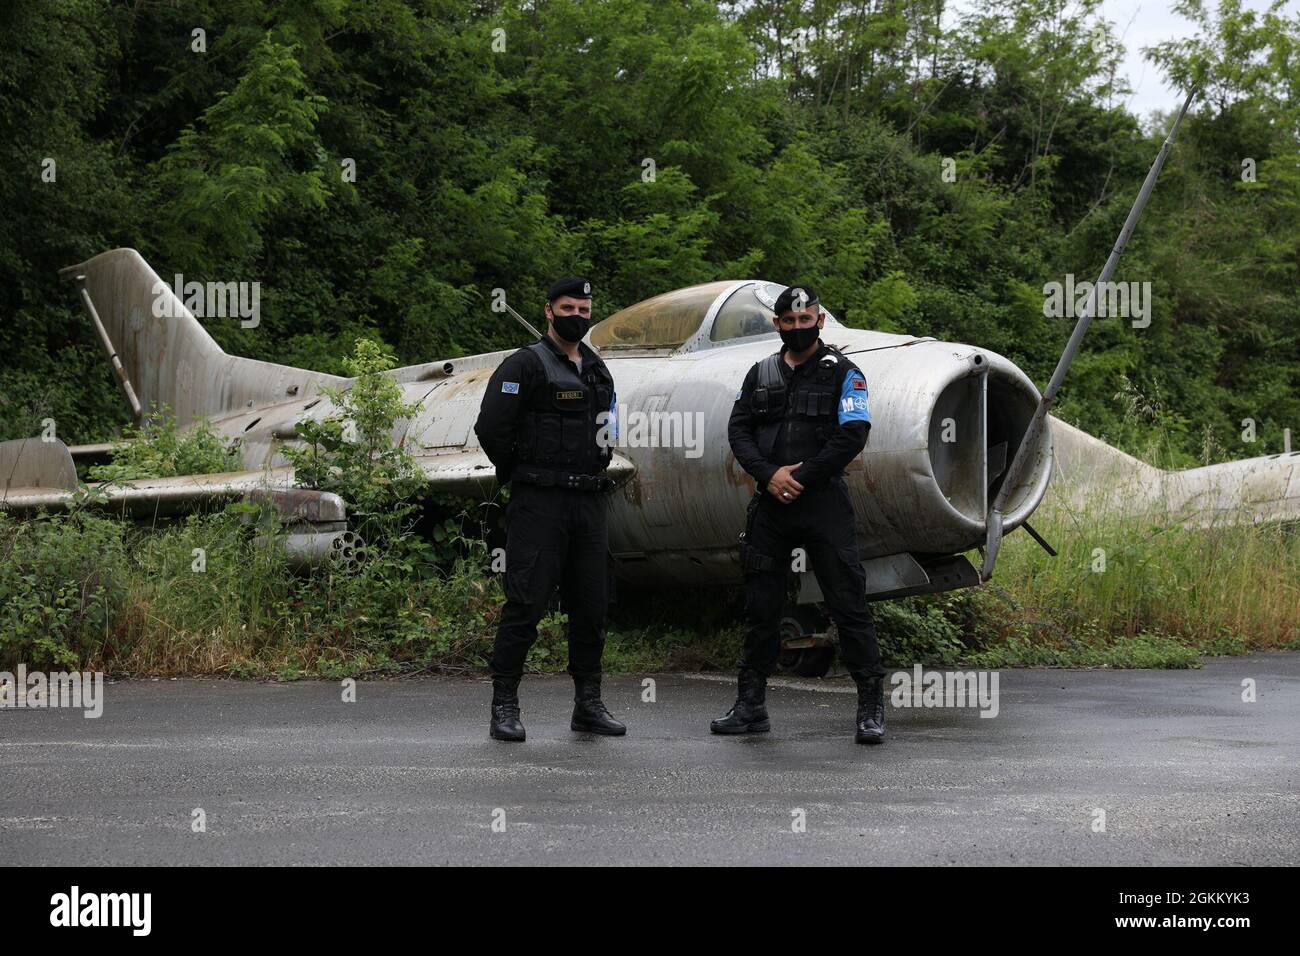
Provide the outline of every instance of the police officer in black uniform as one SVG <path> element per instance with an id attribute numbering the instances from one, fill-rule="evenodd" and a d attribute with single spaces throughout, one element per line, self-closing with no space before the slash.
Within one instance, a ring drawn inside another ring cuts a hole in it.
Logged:
<path id="1" fill-rule="evenodd" d="M 864 448 L 870 427 L 866 382 L 860 370 L 839 351 L 819 341 L 825 319 L 812 288 L 802 285 L 789 287 L 776 299 L 774 323 L 784 344 L 779 352 L 755 364 L 748 372 L 729 419 L 729 442 L 737 461 L 758 483 L 749 507 L 741 550 L 746 582 L 746 623 L 737 701 L 729 713 L 711 723 L 713 733 L 732 734 L 770 730 L 765 700 L 766 680 L 775 669 L 780 649 L 779 621 L 786 598 L 792 548 L 804 546 L 840 635 L 840 655 L 858 686 L 856 741 L 867 745 L 884 741 L 884 675 L 856 544 L 854 512 L 841 472 Z"/>
<path id="2" fill-rule="evenodd" d="M 549 330 L 537 342 L 508 356 L 490 377 L 474 432 L 494 466 L 499 483 L 512 485 L 508 507 L 504 603 L 490 667 L 493 678 L 490 736 L 498 740 L 523 741 L 526 733 L 520 718 L 518 689 L 527 655 L 556 586 L 560 587 L 562 608 L 568 615 L 569 672 L 576 683 L 571 730 L 622 736 L 627 728 L 611 716 L 600 696 L 601 663 L 608 596 L 606 508 L 615 481 L 603 474 L 611 459 L 613 440 L 617 438 L 616 397 L 612 377 L 600 357 L 581 341 L 590 326 L 592 285 L 585 277 L 568 277 L 549 287 L 545 309 Z"/>

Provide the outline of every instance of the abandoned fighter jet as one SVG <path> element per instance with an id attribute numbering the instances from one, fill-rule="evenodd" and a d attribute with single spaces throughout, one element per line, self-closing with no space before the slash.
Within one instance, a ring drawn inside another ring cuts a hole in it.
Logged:
<path id="1" fill-rule="evenodd" d="M 610 474 L 623 483 L 610 503 L 611 548 L 622 583 L 636 587 L 740 581 L 736 539 L 754 483 L 731 455 L 725 427 L 737 389 L 750 365 L 780 345 L 770 319 L 780 284 L 746 280 L 708 283 L 659 295 L 618 312 L 592 328 L 588 339 L 609 364 L 618 388 L 620 424 Z M 1038 391 L 1011 362 L 986 350 L 923 338 L 847 328 L 829 315 L 822 337 L 853 357 L 869 381 L 873 427 L 867 448 L 845 473 L 858 515 L 860 548 L 873 593 L 881 597 L 977 584 L 977 574 L 961 554 L 985 541 L 985 512 L 1038 404 Z M 155 298 L 176 296 L 135 250 L 118 248 L 66 270 L 116 369 L 122 391 L 138 420 L 151 408 L 168 407 L 181 427 L 204 419 L 238 446 L 246 472 L 132 481 L 102 489 L 113 505 L 136 514 L 180 512 L 200 503 L 265 492 L 300 521 L 298 547 L 322 550 L 339 535 L 345 515 L 333 496 L 293 488 L 293 473 L 280 452 L 302 420 L 327 418 L 336 409 L 321 387 L 348 388 L 350 379 L 227 355 L 179 300 L 156 309 Z M 418 412 L 393 436 L 415 455 L 430 490 L 490 498 L 496 486 L 495 472 L 472 430 L 488 377 L 510 350 L 431 362 L 390 371 Z M 3 507 L 14 512 L 68 504 L 75 488 L 74 458 L 102 453 L 103 446 L 67 447 L 37 438 L 5 445 Z M 1046 489 L 1051 471 L 1051 434 L 1043 432 L 1034 451 L 1034 462 L 1010 497 L 1004 524 L 1009 531 L 1030 516 Z"/>
<path id="2" fill-rule="evenodd" d="M 853 358 L 868 380 L 873 425 L 866 448 L 844 474 L 856 512 L 859 549 L 872 599 L 951 590 L 989 579 L 1003 535 L 1027 522 L 1048 490 L 1055 456 L 1075 484 L 1125 478 L 1124 455 L 1060 422 L 1049 428 L 1048 407 L 1088 322 L 1082 317 L 1045 396 L 1010 360 L 984 349 L 927 338 L 848 328 L 828 314 L 822 338 Z M 736 392 L 750 366 L 780 345 L 770 318 L 781 284 L 742 279 L 709 283 L 665 293 L 624 309 L 591 328 L 588 339 L 609 365 L 619 392 L 619 436 L 609 473 L 622 483 L 611 499 L 608 537 L 620 586 L 633 588 L 740 583 L 737 537 L 755 484 L 731 455 L 725 429 Z M 347 389 L 349 379 L 228 355 L 136 251 L 119 248 L 65 269 L 117 374 L 124 395 L 138 421 L 152 408 L 168 407 L 182 426 L 206 419 L 224 437 L 237 440 L 245 472 L 126 482 L 101 488 L 111 506 L 136 514 L 177 513 L 208 503 L 259 495 L 275 504 L 288 527 L 288 546 L 307 559 L 350 549 L 344 505 L 335 495 L 294 487 L 294 477 L 281 452 L 303 420 L 328 418 L 336 409 L 321 388 Z M 430 490 L 469 496 L 492 496 L 496 471 L 476 442 L 473 426 L 488 377 L 510 350 L 429 362 L 389 372 L 419 411 L 392 435 L 414 454 Z M 1300 517 L 1300 474 L 1290 456 L 1271 456 L 1170 475 L 1141 473 L 1143 500 L 1160 496 L 1152 480 L 1180 499 L 1216 512 L 1248 504 L 1257 520 Z M 73 447 L 34 438 L 0 444 L 0 507 L 18 514 L 69 506 L 77 488 L 74 458 L 102 454 L 106 446 Z M 813 673 L 829 661 L 809 608 L 821 598 L 813 575 L 804 572 L 787 622 L 786 647 L 813 662 L 800 672 Z M 1171 132 L 1120 237 L 1126 240 L 1172 140 Z M 984 566 L 977 571 L 963 555 L 982 547 Z M 1113 270 L 1121 241 L 1102 276 Z"/>

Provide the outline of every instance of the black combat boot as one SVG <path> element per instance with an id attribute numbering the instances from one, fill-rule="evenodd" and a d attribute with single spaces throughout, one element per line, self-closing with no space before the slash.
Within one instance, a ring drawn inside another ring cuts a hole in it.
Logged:
<path id="1" fill-rule="evenodd" d="M 715 734 L 738 734 L 750 732 L 769 732 L 770 722 L 765 704 L 766 676 L 751 668 L 741 668 L 738 679 L 738 698 L 726 715 L 711 722 L 710 729 Z"/>
<path id="2" fill-rule="evenodd" d="M 600 677 L 575 677 L 575 705 L 571 720 L 571 731 L 585 732 L 616 736 L 626 734 L 626 726 L 613 718 L 601 699 L 600 690 Z"/>
<path id="3" fill-rule="evenodd" d="M 520 719 L 520 710 L 517 692 L 520 678 L 493 677 L 493 696 L 491 708 L 490 736 L 497 740 L 521 742 L 526 739 L 525 729 Z"/>
<path id="4" fill-rule="evenodd" d="M 878 744 L 884 741 L 885 720 L 884 676 L 855 672 L 853 676 L 858 690 L 858 702 L 856 716 L 856 742 L 860 744 Z"/>

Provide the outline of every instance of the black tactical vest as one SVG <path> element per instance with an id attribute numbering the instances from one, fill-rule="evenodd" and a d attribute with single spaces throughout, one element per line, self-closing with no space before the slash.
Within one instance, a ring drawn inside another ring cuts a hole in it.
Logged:
<path id="1" fill-rule="evenodd" d="M 751 409 L 759 420 L 756 430 L 758 445 L 764 457 L 775 464 L 784 465 L 812 459 L 824 444 L 837 424 L 839 395 L 844 373 L 852 366 L 836 350 L 829 347 L 812 368 L 797 371 L 788 384 L 781 366 L 785 362 L 781 353 L 772 354 L 758 364 L 757 380 L 751 396 Z"/>
<path id="2" fill-rule="evenodd" d="M 607 466 L 612 449 L 599 447 L 596 435 L 601 427 L 596 420 L 597 415 L 609 409 L 613 394 L 613 381 L 603 363 L 593 357 L 584 360 L 584 375 L 580 378 L 568 360 L 557 355 L 545 341 L 540 341 L 528 347 L 541 361 L 545 376 L 544 385 L 535 389 L 520 418 L 517 449 L 519 464 L 564 472 L 599 475 Z"/>

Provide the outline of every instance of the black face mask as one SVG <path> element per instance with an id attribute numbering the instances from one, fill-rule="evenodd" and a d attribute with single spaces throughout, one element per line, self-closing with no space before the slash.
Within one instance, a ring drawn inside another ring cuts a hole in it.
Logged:
<path id="1" fill-rule="evenodd" d="M 579 314 L 564 315 L 555 314 L 552 321 L 557 335 L 566 341 L 573 343 L 580 342 L 589 329 L 589 320 Z"/>
<path id="2" fill-rule="evenodd" d="M 814 325 L 806 328 L 796 328 L 788 330 L 778 330 L 783 343 L 791 351 L 795 353 L 801 353 L 811 347 L 818 340 L 820 329 Z"/>

